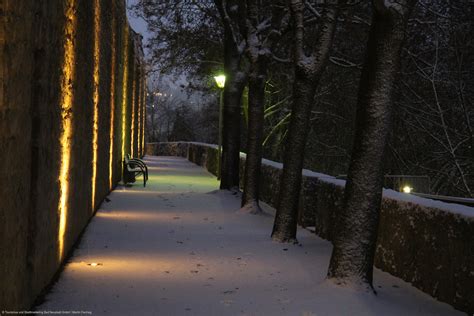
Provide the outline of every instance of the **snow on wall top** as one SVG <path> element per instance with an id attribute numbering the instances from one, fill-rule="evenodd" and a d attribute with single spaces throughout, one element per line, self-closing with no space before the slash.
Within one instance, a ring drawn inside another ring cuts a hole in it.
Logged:
<path id="1" fill-rule="evenodd" d="M 438 209 L 452 213 L 474 219 L 474 208 L 459 204 L 448 203 L 440 201 L 420 197 L 410 194 L 398 192 L 390 189 L 383 189 L 383 197 L 403 202 L 417 204 L 426 207 Z M 323 182 L 339 186 L 344 187 L 346 182 L 345 180 L 338 179 L 332 176 L 312 171 L 307 169 L 303 169 L 302 173 L 304 177 L 315 178 Z M 268 166 L 278 169 L 283 169 L 283 164 L 278 162 L 273 161 L 266 159 L 262 159 L 262 164 Z M 196 142 L 188 142 L 191 144 L 217 149 L 218 145 Z M 245 159 L 246 154 L 241 152 L 240 157 Z"/>

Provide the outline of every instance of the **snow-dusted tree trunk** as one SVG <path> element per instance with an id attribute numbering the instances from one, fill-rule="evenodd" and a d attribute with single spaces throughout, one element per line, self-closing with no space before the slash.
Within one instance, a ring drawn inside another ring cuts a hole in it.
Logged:
<path id="1" fill-rule="evenodd" d="M 224 27 L 224 70 L 226 77 L 226 82 L 224 90 L 223 129 L 223 142 L 220 189 L 229 190 L 239 187 L 240 140 L 241 110 L 241 102 L 242 94 L 246 81 L 246 74 L 241 71 L 241 61 L 243 54 L 244 42 L 240 35 L 238 28 L 240 21 L 245 19 L 245 11 L 241 10 L 237 0 L 228 1 L 222 0 L 214 0 L 219 11 Z"/>
<path id="2" fill-rule="evenodd" d="M 407 19 L 417 0 L 374 0 L 374 13 L 368 43 L 368 52 L 362 73 L 359 91 L 356 120 L 356 130 L 354 144 L 345 192 L 345 204 L 343 210 L 338 219 L 337 233 L 333 241 L 334 245 L 327 278 L 334 280 L 338 284 L 348 284 L 366 289 L 372 289 L 373 267 L 382 194 L 383 176 L 383 159 L 391 123 L 394 86 L 400 67 L 400 52 L 404 39 Z"/>
<path id="3" fill-rule="evenodd" d="M 265 8 L 262 3 L 256 0 L 246 0 L 247 14 L 246 29 L 247 55 L 250 63 L 249 86 L 248 122 L 247 153 L 244 178 L 244 189 L 242 197 L 242 207 L 254 214 L 261 212 L 259 204 L 259 191 L 260 173 L 263 147 L 264 108 L 265 104 L 265 87 L 267 76 L 269 59 L 271 58 L 271 47 L 274 41 L 279 38 L 278 34 L 285 5 L 284 1 L 280 0 L 272 2 L 271 18 L 265 15 Z M 270 23 L 271 27 L 269 29 L 267 23 Z"/>
<path id="4" fill-rule="evenodd" d="M 226 85 L 224 89 L 223 124 L 223 139 L 220 189 L 229 190 L 239 188 L 240 143 L 241 131 L 241 100 L 243 91 L 245 87 L 246 78 L 244 74 L 238 70 L 238 66 L 235 65 L 235 61 L 230 61 L 225 63 L 224 67 L 226 75 Z"/>
<path id="5" fill-rule="evenodd" d="M 296 242 L 298 202 L 301 183 L 305 144 L 308 136 L 311 113 L 315 92 L 329 56 L 335 30 L 338 10 L 338 6 L 327 1 L 320 18 L 319 34 L 315 49 L 311 56 L 306 55 L 304 49 L 304 0 L 291 0 L 291 11 L 294 25 L 293 26 L 295 39 L 294 48 L 294 57 L 295 77 L 293 87 L 293 101 L 289 131 L 285 151 L 283 171 L 280 187 L 280 196 L 272 234 L 273 240 L 281 242 Z"/>
<path id="6" fill-rule="evenodd" d="M 262 154 L 263 129 L 264 121 L 265 84 L 266 71 L 264 62 L 260 62 L 256 65 L 252 64 L 253 68 L 249 76 L 249 91 L 248 114 L 248 124 L 247 153 L 244 180 L 244 189 L 242 199 L 242 207 L 246 208 L 253 213 L 257 213 L 261 211 L 259 204 L 259 184 Z"/>

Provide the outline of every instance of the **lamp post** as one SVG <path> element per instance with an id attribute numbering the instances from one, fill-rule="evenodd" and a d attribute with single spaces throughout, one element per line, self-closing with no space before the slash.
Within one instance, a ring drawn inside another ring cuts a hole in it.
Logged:
<path id="1" fill-rule="evenodd" d="M 217 177 L 219 181 L 221 177 L 222 144 L 222 140 L 223 112 L 223 95 L 225 84 L 226 79 L 225 75 L 219 75 L 214 77 L 217 86 L 220 90 L 219 111 L 219 118 L 218 151 L 218 168 Z"/>

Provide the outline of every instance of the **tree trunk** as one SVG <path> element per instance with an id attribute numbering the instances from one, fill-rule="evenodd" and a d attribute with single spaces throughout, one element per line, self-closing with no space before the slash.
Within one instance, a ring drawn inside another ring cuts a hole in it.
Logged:
<path id="1" fill-rule="evenodd" d="M 239 185 L 240 145 L 241 105 L 242 92 L 245 86 L 245 80 L 240 72 L 236 71 L 234 72 L 226 71 L 227 76 L 226 85 L 224 89 L 223 130 L 223 134 L 221 176 L 220 189 L 229 190 L 238 189 Z"/>
<path id="2" fill-rule="evenodd" d="M 373 266 L 376 244 L 383 184 L 383 159 L 391 123 L 394 85 L 400 66 L 400 52 L 404 38 L 406 21 L 410 11 L 416 1 L 405 1 L 401 6 L 381 1 L 374 1 L 375 9 L 368 44 L 368 54 L 363 68 L 358 98 L 355 139 L 345 192 L 345 202 L 343 210 L 338 219 L 337 232 L 333 241 L 334 245 L 327 278 L 334 280 L 337 284 L 347 284 L 364 289 L 372 289 Z"/>
<path id="3" fill-rule="evenodd" d="M 255 214 L 262 212 L 259 203 L 260 172 L 263 148 L 264 108 L 265 110 L 265 86 L 267 78 L 268 64 L 271 58 L 271 50 L 273 45 L 280 37 L 281 22 L 284 14 L 285 2 L 281 0 L 272 1 L 271 8 L 267 13 L 267 5 L 257 0 L 246 0 L 247 20 L 244 27 L 247 46 L 246 50 L 250 65 L 248 104 L 247 116 L 248 120 L 247 153 L 244 180 L 244 191 L 242 197 L 242 208 L 246 211 Z M 268 18 L 268 14 L 271 14 L 271 26 L 267 32 L 259 32 L 258 26 L 261 25 L 263 19 Z"/>
<path id="4" fill-rule="evenodd" d="M 245 165 L 244 188 L 242 199 L 242 207 L 254 214 L 261 212 L 259 204 L 259 188 L 260 174 L 262 155 L 263 130 L 264 120 L 265 85 L 266 77 L 266 66 L 264 60 L 259 60 L 257 63 L 252 65 L 253 70 L 249 78 L 248 128 L 246 165 Z"/>
<path id="5" fill-rule="evenodd" d="M 279 242 L 296 242 L 298 203 L 302 177 L 302 172 L 305 146 L 310 127 L 310 118 L 315 92 L 327 61 L 335 30 L 338 10 L 337 6 L 327 7 L 323 11 L 316 50 L 313 55 L 309 57 L 304 54 L 303 16 L 304 1 L 292 0 L 292 13 L 294 21 L 295 41 L 295 79 L 293 87 L 293 104 L 288 136 L 284 159 L 283 172 L 280 181 L 280 198 L 277 206 L 277 210 L 272 233 L 272 239 Z"/>
<path id="6" fill-rule="evenodd" d="M 223 125 L 221 165 L 221 169 L 220 173 L 221 177 L 220 189 L 227 190 L 238 189 L 239 184 L 240 144 L 241 105 L 242 92 L 245 86 L 246 78 L 245 74 L 240 69 L 241 65 L 242 51 L 239 35 L 234 28 L 235 22 L 245 18 L 237 1 L 230 1 L 214 0 L 215 3 L 220 13 L 224 28 L 224 70 L 226 77 L 224 92 Z M 236 5 L 238 9 L 237 12 L 233 12 Z M 232 8 L 229 15 L 228 8 Z"/>
<path id="7" fill-rule="evenodd" d="M 301 185 L 304 154 L 305 145 L 309 131 L 310 125 L 309 119 L 311 112 L 316 85 L 304 75 L 297 73 L 295 77 L 294 88 L 293 94 L 295 98 L 293 104 L 286 149 L 285 151 L 283 172 L 280 185 L 280 198 L 277 207 L 277 213 L 275 219 L 272 235 L 273 239 L 280 242 L 296 242 L 297 218 L 299 194 Z"/>

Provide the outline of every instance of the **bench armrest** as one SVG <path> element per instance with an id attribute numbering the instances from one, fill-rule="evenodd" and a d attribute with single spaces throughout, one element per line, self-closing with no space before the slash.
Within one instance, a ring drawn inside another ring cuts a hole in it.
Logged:
<path id="1" fill-rule="evenodd" d="M 137 158 L 131 158 L 130 157 L 129 162 L 135 163 L 139 165 L 144 169 L 146 174 L 145 174 L 147 181 L 148 179 L 148 169 L 146 163 L 141 160 Z"/>

